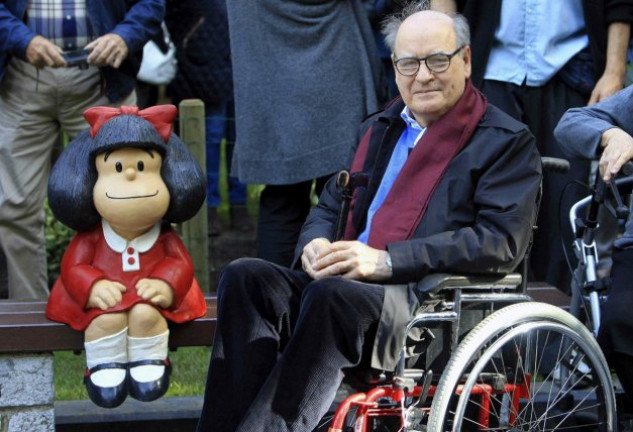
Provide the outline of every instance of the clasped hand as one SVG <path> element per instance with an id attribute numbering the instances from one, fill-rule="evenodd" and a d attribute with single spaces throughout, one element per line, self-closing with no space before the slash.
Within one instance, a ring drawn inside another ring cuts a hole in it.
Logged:
<path id="1" fill-rule="evenodd" d="M 339 241 L 332 243 L 324 238 L 317 238 L 308 243 L 304 248 L 301 258 L 302 267 L 306 273 L 316 280 L 334 276 L 341 276 L 347 279 L 374 281 L 384 281 L 392 277 L 392 271 L 386 264 L 387 252 L 383 250 L 378 250 L 358 241 Z"/>
<path id="2" fill-rule="evenodd" d="M 119 35 L 112 33 L 108 33 L 94 40 L 84 47 L 91 52 L 87 59 L 88 64 L 100 67 L 107 66 L 118 68 L 128 55 L 128 48 L 126 43 Z M 65 67 L 66 63 L 64 59 L 60 48 L 44 37 L 38 35 L 33 38 L 27 47 L 26 54 L 26 60 L 37 68 L 50 67 Z"/>
<path id="3" fill-rule="evenodd" d="M 98 281 L 92 286 L 87 305 L 88 308 L 97 308 L 104 310 L 114 307 L 122 301 L 123 294 L 127 289 L 124 285 L 118 282 L 103 279 Z M 172 305 L 173 301 L 173 292 L 170 286 L 165 282 L 159 279 L 149 279 L 145 278 L 138 281 L 136 288 L 138 296 L 159 307 L 166 308 Z"/>

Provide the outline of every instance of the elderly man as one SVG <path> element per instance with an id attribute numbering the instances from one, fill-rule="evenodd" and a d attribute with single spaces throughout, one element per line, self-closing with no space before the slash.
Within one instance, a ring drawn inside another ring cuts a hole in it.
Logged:
<path id="1" fill-rule="evenodd" d="M 287 269 L 262 260 L 242 259 L 228 265 L 219 282 L 219 315 L 202 416 L 197 431 L 312 431 L 329 407 L 346 369 L 358 366 L 391 370 L 395 366 L 403 324 L 419 303 L 414 283 L 432 272 L 504 273 L 513 269 L 525 254 L 536 212 L 535 203 L 541 177 L 540 158 L 527 128 L 489 104 L 470 82 L 471 62 L 468 25 L 464 19 L 428 10 L 416 2 L 387 24 L 400 96 L 385 110 L 369 117 L 361 126 L 360 139 L 349 171 L 368 174 L 367 187 L 355 190 L 343 241 L 335 240 L 335 227 L 343 199 L 334 179 L 329 181 L 319 203 L 305 222 L 296 251 L 296 269 Z"/>

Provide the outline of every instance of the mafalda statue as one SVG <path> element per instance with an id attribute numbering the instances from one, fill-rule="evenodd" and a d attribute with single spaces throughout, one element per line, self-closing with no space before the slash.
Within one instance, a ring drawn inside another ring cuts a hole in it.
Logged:
<path id="1" fill-rule="evenodd" d="M 194 216 L 205 199 L 205 180 L 199 166 L 182 142 L 171 130 L 177 111 L 174 105 L 162 105 L 140 111 L 135 107 L 94 107 L 83 113 L 90 127 L 65 149 L 52 169 L 48 193 L 50 208 L 61 222 L 78 231 L 62 257 L 60 276 L 52 288 L 46 311 L 48 319 L 65 323 L 77 330 L 84 332 L 87 367 L 84 380 L 90 398 L 98 406 L 111 408 L 120 405 L 128 395 L 142 401 L 151 401 L 163 396 L 168 387 L 171 367 L 168 357 L 168 319 L 179 324 L 204 315 L 206 306 L 202 293 L 193 275 L 192 259 L 170 224 L 184 221 Z"/>

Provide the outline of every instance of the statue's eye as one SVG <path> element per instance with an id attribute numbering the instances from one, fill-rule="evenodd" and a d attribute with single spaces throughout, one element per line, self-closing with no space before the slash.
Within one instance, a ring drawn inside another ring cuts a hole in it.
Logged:
<path id="1" fill-rule="evenodd" d="M 117 162 L 115 165 L 115 167 L 116 171 L 120 173 L 121 171 L 122 173 L 122 166 L 121 162 Z"/>
<path id="2" fill-rule="evenodd" d="M 143 171 L 144 169 L 144 162 L 142 161 L 138 161 L 137 163 L 137 167 L 138 171 Z"/>

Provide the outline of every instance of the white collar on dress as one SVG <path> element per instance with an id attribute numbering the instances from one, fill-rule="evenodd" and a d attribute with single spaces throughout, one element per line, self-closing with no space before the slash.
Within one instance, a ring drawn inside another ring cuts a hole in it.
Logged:
<path id="1" fill-rule="evenodd" d="M 129 241 L 126 239 L 118 235 L 112 228 L 108 222 L 102 219 L 102 226 L 106 242 L 111 249 L 117 252 L 122 253 L 126 250 L 128 246 L 132 246 L 140 252 L 147 252 L 155 244 L 160 234 L 161 228 L 161 224 L 160 222 L 155 225 L 146 233 Z"/>

